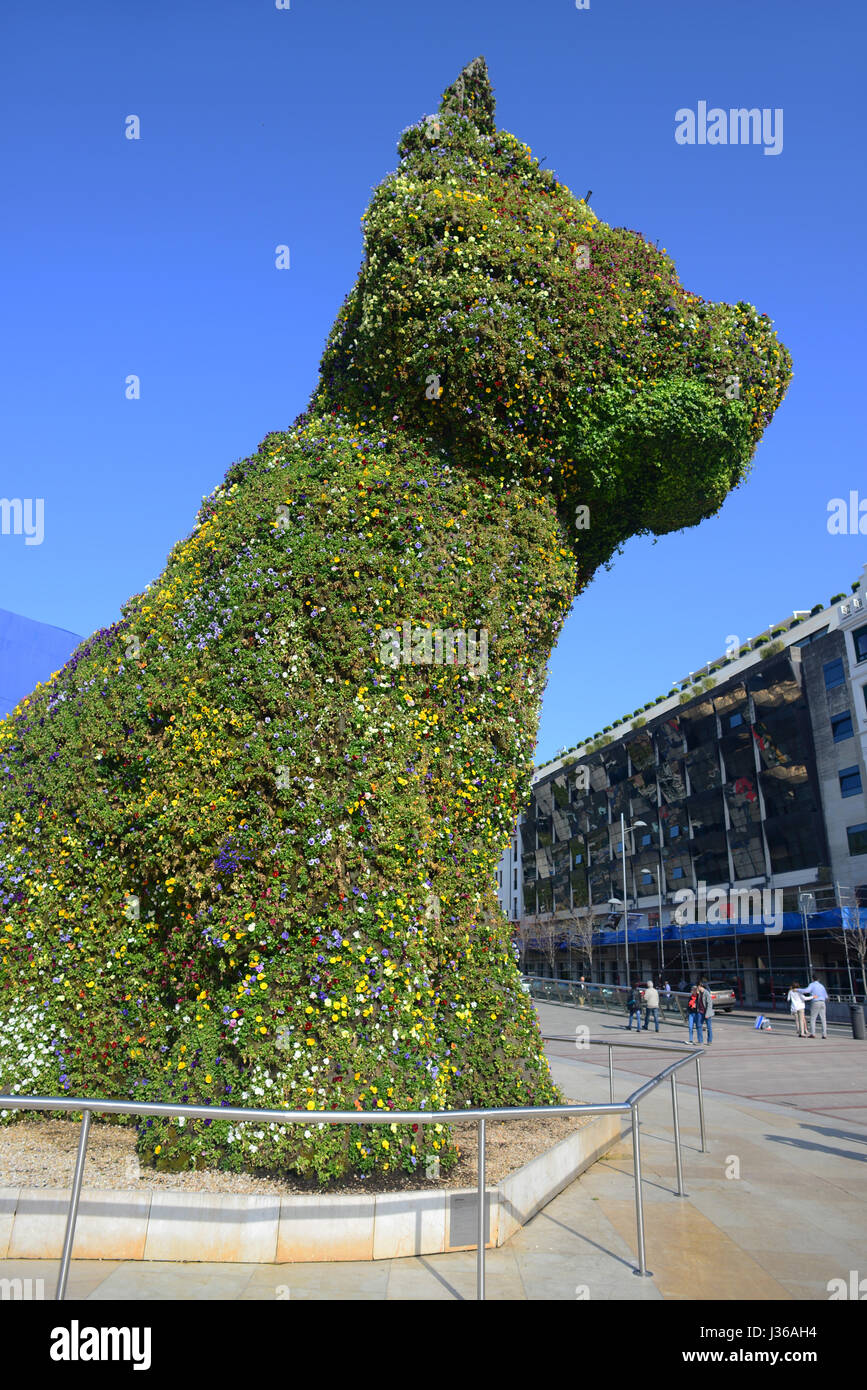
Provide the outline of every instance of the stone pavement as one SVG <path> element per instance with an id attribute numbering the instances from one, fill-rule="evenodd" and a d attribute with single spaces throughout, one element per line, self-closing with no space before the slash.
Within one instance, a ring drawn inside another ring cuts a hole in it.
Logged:
<path id="1" fill-rule="evenodd" d="M 828 1299 L 827 1281 L 867 1267 L 867 1085 L 864 1078 L 867 1043 L 853 1041 L 847 1027 L 832 1028 L 828 1041 L 798 1041 L 787 1019 L 770 1034 L 754 1032 L 751 1019 L 720 1017 L 702 1064 L 709 1152 L 700 1153 L 694 1068 L 683 1068 L 678 1086 L 686 1198 L 677 1198 L 669 1082 L 643 1100 L 640 1112 L 647 1264 L 652 1277 L 637 1276 L 631 1142 L 627 1136 L 503 1247 L 486 1254 L 487 1297 L 492 1300 Z M 310 1300 L 472 1300 L 475 1296 L 475 1252 L 362 1263 L 254 1265 L 73 1261 L 68 1292 L 70 1300 Z M 615 1051 L 616 1099 L 621 1100 L 671 1059 L 653 1049 L 654 1032 L 629 1037 L 613 1015 L 540 1003 L 542 1030 L 568 1039 L 547 1044 L 554 1077 L 568 1097 L 584 1101 L 608 1100 L 607 1049 L 577 1049 L 575 1026 L 589 1025 L 592 1037 L 631 1043 Z M 46 1297 L 52 1297 L 57 1261 L 0 1261 L 0 1278 L 43 1278 Z M 659 1041 L 686 1041 L 682 1025 L 663 1024 Z"/>

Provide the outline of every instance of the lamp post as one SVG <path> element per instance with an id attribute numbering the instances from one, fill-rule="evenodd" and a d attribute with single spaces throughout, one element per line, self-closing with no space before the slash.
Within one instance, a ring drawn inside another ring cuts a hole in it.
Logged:
<path id="1" fill-rule="evenodd" d="M 628 908 L 626 862 L 626 834 L 627 828 L 631 833 L 635 828 L 647 826 L 645 822 L 639 820 L 626 827 L 624 815 L 621 811 L 621 842 L 623 877 L 624 942 L 626 986 L 630 984 L 629 969 L 628 930 Z M 608 900 L 610 904 L 617 904 L 618 899 L 612 898 Z"/>
<path id="2" fill-rule="evenodd" d="M 805 936 L 807 966 L 810 982 L 813 978 L 808 921 L 808 913 L 815 912 L 816 906 L 815 894 L 802 891 L 799 895 L 799 904 L 803 917 Z"/>
<path id="3" fill-rule="evenodd" d="M 658 895 L 658 909 L 659 917 L 658 924 L 659 928 L 660 950 L 660 981 L 664 974 L 664 952 L 663 929 L 663 910 L 661 886 L 659 867 L 655 866 L 655 872 L 657 881 Z"/>
<path id="4" fill-rule="evenodd" d="M 844 889 L 835 881 L 837 903 L 840 909 L 841 925 L 850 990 L 850 1002 L 853 1002 L 855 998 L 851 966 L 848 950 L 848 941 L 845 934 L 847 927 L 848 912 L 849 904 L 843 905 L 843 896 L 845 892 L 848 897 L 851 890 Z M 856 924 L 859 919 L 857 907 L 857 895 L 852 892 L 856 910 L 855 916 Z"/>

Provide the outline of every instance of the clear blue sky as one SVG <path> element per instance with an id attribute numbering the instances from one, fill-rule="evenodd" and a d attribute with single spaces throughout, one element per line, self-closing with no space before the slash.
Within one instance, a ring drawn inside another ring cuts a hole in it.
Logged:
<path id="1" fill-rule="evenodd" d="M 771 316 L 795 360 L 794 384 L 757 453 L 753 476 L 715 519 L 683 535 L 632 543 L 577 603 L 552 661 L 538 752 L 540 759 L 667 689 L 675 678 L 794 608 L 812 607 L 858 578 L 867 555 L 867 536 L 830 536 L 826 527 L 828 499 L 867 489 L 864 455 L 864 12 L 862 3 L 745 0 L 714 6 L 690 0 L 595 0 L 582 12 L 569 0 L 293 0 L 287 12 L 267 0 L 181 0 L 131 7 L 109 0 L 6 0 L 0 22 L 2 141 L 4 329 L 0 346 L 0 496 L 45 499 L 45 539 L 39 547 L 0 535 L 0 606 L 84 635 L 115 620 L 121 602 L 158 574 L 173 543 L 190 530 L 199 501 L 268 431 L 287 427 L 309 399 L 324 338 L 361 262 L 360 216 L 374 187 L 395 164 L 398 133 L 436 108 L 441 92 L 470 58 L 484 53 L 496 93 L 498 124 L 518 136 L 606 221 L 640 231 L 672 252 L 685 287 L 709 299 L 746 299 Z M 775 157 L 754 146 L 678 146 L 674 112 L 699 103 L 784 109 L 784 151 Z M 132 372 L 141 377 L 141 400 L 124 400 L 124 380 Z M 291 247 L 291 270 L 273 268 L 278 243 Z M 124 139 L 124 120 L 140 116 L 141 140 Z"/>

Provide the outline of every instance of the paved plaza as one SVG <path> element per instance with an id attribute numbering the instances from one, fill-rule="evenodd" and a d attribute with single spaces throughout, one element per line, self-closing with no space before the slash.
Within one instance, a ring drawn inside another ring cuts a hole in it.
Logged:
<path id="1" fill-rule="evenodd" d="M 641 1102 L 641 1132 L 648 1278 L 637 1276 L 631 1145 L 628 1135 L 504 1246 L 486 1254 L 488 1299 L 827 1300 L 827 1281 L 867 1268 L 867 1043 L 853 1040 L 848 1026 L 831 1026 L 828 1040 L 798 1041 L 788 1017 L 775 1022 L 771 1033 L 757 1033 L 750 1017 L 719 1017 L 702 1065 L 709 1151 L 700 1153 L 694 1068 L 684 1068 L 678 1085 L 686 1198 L 677 1197 L 669 1082 Z M 249 1265 L 73 1261 L 67 1294 L 70 1300 L 293 1299 L 472 1300 L 475 1296 L 475 1252 L 362 1263 Z M 587 1024 L 593 1038 L 615 1041 L 616 1099 L 621 1100 L 672 1059 L 652 1049 L 656 1033 L 628 1034 L 615 1015 L 539 1003 L 541 1024 L 549 1040 L 547 1048 L 555 1078 L 568 1097 L 587 1102 L 608 1100 L 607 1049 L 575 1047 L 575 1028 Z M 57 1261 L 0 1261 L 0 1277 L 43 1278 L 47 1297 L 52 1296 Z M 686 1041 L 683 1025 L 662 1024 L 659 1041 Z"/>

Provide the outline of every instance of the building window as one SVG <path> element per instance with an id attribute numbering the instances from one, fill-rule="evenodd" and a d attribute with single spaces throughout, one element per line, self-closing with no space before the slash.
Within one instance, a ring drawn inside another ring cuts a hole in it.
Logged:
<path id="1" fill-rule="evenodd" d="M 684 869 L 680 866 L 674 866 L 670 872 L 670 877 L 673 879 L 679 879 L 684 877 Z"/>
<path id="2" fill-rule="evenodd" d="M 676 824 L 674 824 L 669 827 L 669 838 L 672 839 L 679 837 L 680 833 L 680 827 Z"/>
<path id="3" fill-rule="evenodd" d="M 651 836 L 649 832 L 641 837 L 641 846 L 644 847 L 651 845 Z"/>
<path id="4" fill-rule="evenodd" d="M 854 736 L 852 719 L 850 711 L 846 711 L 831 718 L 831 725 L 834 741 L 838 743 Z"/>
<path id="5" fill-rule="evenodd" d="M 743 714 L 736 712 L 729 716 L 728 723 L 730 730 L 734 729 L 743 724 Z"/>
<path id="6" fill-rule="evenodd" d="M 853 856 L 867 854 L 867 823 L 863 823 L 858 825 L 848 827 L 847 832 L 849 847 L 849 854 Z"/>
<path id="7" fill-rule="evenodd" d="M 859 768 L 853 765 L 852 767 L 840 770 L 839 775 L 841 794 L 842 797 L 846 797 L 860 794 L 862 790 L 862 782 Z"/>
<path id="8" fill-rule="evenodd" d="M 807 645 L 827 634 L 829 627 L 826 625 L 817 629 L 807 636 L 792 644 L 797 647 L 802 648 Z"/>
<path id="9" fill-rule="evenodd" d="M 867 660 L 867 625 L 854 630 L 853 635 L 854 644 L 855 648 L 856 662 L 860 663 Z"/>
<path id="10" fill-rule="evenodd" d="M 823 665 L 823 670 L 825 685 L 828 690 L 835 688 L 843 684 L 845 679 L 842 658 L 837 658 Z"/>

